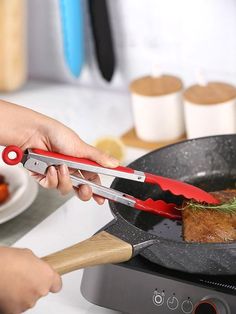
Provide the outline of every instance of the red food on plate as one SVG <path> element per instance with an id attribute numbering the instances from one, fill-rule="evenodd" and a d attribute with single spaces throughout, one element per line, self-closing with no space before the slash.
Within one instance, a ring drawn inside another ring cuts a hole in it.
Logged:
<path id="1" fill-rule="evenodd" d="M 8 185 L 5 181 L 5 177 L 2 175 L 0 175 L 0 204 L 4 203 L 7 199 L 9 196 L 9 192 Z"/>

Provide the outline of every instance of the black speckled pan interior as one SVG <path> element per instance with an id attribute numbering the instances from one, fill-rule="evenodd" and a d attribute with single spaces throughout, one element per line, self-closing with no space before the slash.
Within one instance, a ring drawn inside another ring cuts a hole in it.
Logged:
<path id="1" fill-rule="evenodd" d="M 143 238 L 147 235 L 152 238 L 156 238 L 156 243 L 142 250 L 140 254 L 151 261 L 160 265 L 170 268 L 192 273 L 211 274 L 232 274 L 236 275 L 236 242 L 214 244 L 186 243 L 182 237 L 182 226 L 180 222 L 173 221 L 154 215 L 138 211 L 129 207 L 116 203 L 110 203 L 111 210 L 118 219 L 128 222 L 122 231 L 125 234 L 130 232 L 129 228 L 132 224 L 132 237 Z M 133 162 L 130 166 L 135 169 L 185 181 L 200 187 L 208 191 L 214 191 L 229 188 L 236 188 L 236 134 L 232 135 L 224 135 L 202 138 L 186 141 L 157 150 L 150 153 Z M 115 179 L 112 185 L 113 188 L 135 196 L 142 199 L 150 198 L 157 199 L 164 199 L 167 201 L 182 202 L 181 198 L 173 196 L 168 192 L 163 192 L 158 186 L 120 179 Z"/>

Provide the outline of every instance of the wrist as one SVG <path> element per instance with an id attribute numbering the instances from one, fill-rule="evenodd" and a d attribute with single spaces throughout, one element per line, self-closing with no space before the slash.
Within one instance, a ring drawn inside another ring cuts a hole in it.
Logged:
<path id="1" fill-rule="evenodd" d="M 30 144 L 35 145 L 32 143 L 32 138 L 39 138 L 39 140 L 47 134 L 47 126 L 52 122 L 48 120 L 53 120 L 46 116 L 30 109 L 3 101 L 0 101 L 1 122 L 0 123 L 0 144 L 5 146 L 10 145 L 15 145 L 20 147 L 23 149 L 28 148 Z"/>

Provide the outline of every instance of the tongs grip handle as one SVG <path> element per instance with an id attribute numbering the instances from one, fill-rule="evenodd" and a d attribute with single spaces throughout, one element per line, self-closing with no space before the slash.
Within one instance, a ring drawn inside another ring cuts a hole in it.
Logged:
<path id="1" fill-rule="evenodd" d="M 23 156 L 25 155 L 29 158 L 37 159 L 45 163 L 48 167 L 52 165 L 57 166 L 62 164 L 66 164 L 70 168 L 88 171 L 95 173 L 108 175 L 111 176 L 143 182 L 145 181 L 145 176 L 143 172 L 137 171 L 133 169 L 121 166 L 114 168 L 110 168 L 104 167 L 94 161 L 85 158 L 81 158 L 75 157 L 53 152 L 46 151 L 41 149 L 29 149 L 24 153 L 19 147 L 11 145 L 5 148 L 2 155 L 4 162 L 10 165 L 15 165 L 22 161 Z M 11 152 L 15 152 L 16 157 L 12 159 L 8 157 Z M 37 168 L 36 166 L 35 172 L 37 172 Z M 32 168 L 31 171 L 35 171 Z"/>
<path id="2" fill-rule="evenodd" d="M 92 169 L 90 169 L 90 166 L 106 169 L 111 169 L 127 173 L 134 173 L 134 171 L 133 169 L 121 166 L 119 166 L 115 168 L 107 168 L 102 166 L 96 162 L 88 159 L 84 158 L 75 157 L 58 153 L 47 151 L 39 149 L 31 149 L 33 153 L 35 153 L 42 156 L 56 158 L 57 160 L 61 160 L 66 163 L 66 161 L 85 165 L 89 166 L 87 168 L 88 171 L 92 171 Z"/>

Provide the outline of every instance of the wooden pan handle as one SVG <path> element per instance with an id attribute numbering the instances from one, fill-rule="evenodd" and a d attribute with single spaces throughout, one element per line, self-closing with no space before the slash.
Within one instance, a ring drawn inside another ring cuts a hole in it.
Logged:
<path id="1" fill-rule="evenodd" d="M 46 262 L 57 272 L 61 275 L 71 272 L 75 270 L 91 266 L 100 265 L 98 264 L 117 263 L 127 261 L 132 257 L 132 246 L 120 239 L 110 234 L 105 231 L 103 231 L 86 240 L 42 258 Z"/>

